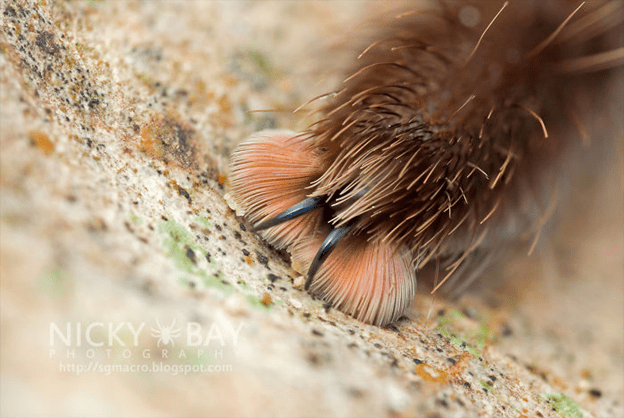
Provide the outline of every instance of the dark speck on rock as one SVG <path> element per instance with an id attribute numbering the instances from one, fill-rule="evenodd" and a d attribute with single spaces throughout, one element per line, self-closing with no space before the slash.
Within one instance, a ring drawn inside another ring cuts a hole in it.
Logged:
<path id="1" fill-rule="evenodd" d="M 152 282 L 148 280 L 142 286 L 142 291 L 146 294 L 151 296 L 154 295 L 154 286 Z"/>
<path id="2" fill-rule="evenodd" d="M 595 398 L 599 398 L 602 396 L 602 392 L 600 390 L 593 388 L 595 389 L 590 389 L 589 392 L 590 396 L 594 397 Z"/>
<path id="3" fill-rule="evenodd" d="M 477 311 L 473 308 L 464 308 L 462 311 L 463 314 L 467 317 L 471 319 L 477 320 L 479 316 Z"/>
<path id="4" fill-rule="evenodd" d="M 188 246 L 185 247 L 186 253 L 186 257 L 194 264 L 196 264 L 196 260 L 197 261 L 195 252 Z"/>
<path id="5" fill-rule="evenodd" d="M 178 187 L 178 192 L 179 194 L 187 199 L 190 204 L 191 202 L 191 198 L 188 192 L 188 191 L 183 188 L 179 186 Z"/>
<path id="6" fill-rule="evenodd" d="M 244 248 L 243 247 L 242 252 L 245 256 L 248 256 L 250 254 L 249 250 L 248 250 Z"/>
<path id="7" fill-rule="evenodd" d="M 313 365 L 318 365 L 320 361 L 319 357 L 315 354 L 309 354 L 307 357 L 308 361 Z"/>
<path id="8" fill-rule="evenodd" d="M 502 325 L 501 334 L 504 337 L 508 337 L 512 335 L 513 334 L 513 330 L 511 328 L 508 324 L 505 323 Z"/>
<path id="9" fill-rule="evenodd" d="M 448 408 L 449 404 L 448 403 L 445 399 L 437 399 L 435 403 L 445 408 Z"/>
<path id="10" fill-rule="evenodd" d="M 218 224 L 215 223 L 215 227 L 218 231 L 222 231 L 222 226 Z"/>
<path id="11" fill-rule="evenodd" d="M 448 357 L 450 358 L 447 358 L 447 361 L 452 364 L 454 365 L 456 362 L 456 360 L 452 358 Z"/>
<path id="12" fill-rule="evenodd" d="M 205 257 L 208 263 L 211 263 L 212 259 L 211 261 L 211 254 L 208 252 L 207 252 Z"/>
<path id="13" fill-rule="evenodd" d="M 58 51 L 58 47 L 54 41 L 54 37 L 52 33 L 48 32 L 42 32 L 37 35 L 35 42 L 38 47 L 45 53 L 50 55 L 54 55 Z"/>
<path id="14" fill-rule="evenodd" d="M 349 395 L 355 398 L 361 398 L 364 396 L 364 392 L 359 389 L 355 388 L 350 388 L 348 391 Z"/>
<path id="15" fill-rule="evenodd" d="M 313 335 L 321 337 L 323 336 L 323 333 L 315 329 L 313 329 L 312 332 Z"/>
<path id="16" fill-rule="evenodd" d="M 419 359 L 415 358 L 413 360 L 414 364 L 418 365 L 423 363 L 423 361 Z"/>
<path id="17" fill-rule="evenodd" d="M 239 226 L 242 231 L 246 231 L 246 228 L 243 223 L 240 223 Z"/>
<path id="18" fill-rule="evenodd" d="M 259 263 L 266 266 L 268 265 L 268 261 L 269 261 L 267 257 L 261 253 L 260 252 L 256 252 L 257 258 Z"/>
<path id="19" fill-rule="evenodd" d="M 280 280 L 282 279 L 278 276 L 271 273 L 271 274 L 268 275 L 268 279 L 273 283 L 278 280 Z"/>

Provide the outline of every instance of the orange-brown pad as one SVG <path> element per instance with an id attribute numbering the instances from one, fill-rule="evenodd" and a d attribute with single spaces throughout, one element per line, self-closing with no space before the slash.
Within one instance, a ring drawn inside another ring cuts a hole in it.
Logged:
<path id="1" fill-rule="evenodd" d="M 387 243 L 367 242 L 364 236 L 348 235 L 340 242 L 319 269 L 311 284 L 311 292 L 330 302 L 335 308 L 364 322 L 381 326 L 397 321 L 413 302 L 416 289 L 416 277 L 411 255 L 406 248 L 398 248 Z M 313 237 L 302 241 L 292 249 L 293 264 L 297 263 L 307 268 L 321 245 L 326 234 L 318 234 Z"/>
<path id="2" fill-rule="evenodd" d="M 290 131 L 262 131 L 253 135 L 238 146 L 232 157 L 230 168 L 230 182 L 232 194 L 235 200 L 245 211 L 245 215 L 252 224 L 257 224 L 275 216 L 305 199 L 310 192 L 310 183 L 318 177 L 322 171 L 320 156 L 315 151 L 309 139 Z M 314 233 L 321 218 L 316 211 L 260 232 L 264 238 L 277 248 L 287 248 L 296 240 Z"/>

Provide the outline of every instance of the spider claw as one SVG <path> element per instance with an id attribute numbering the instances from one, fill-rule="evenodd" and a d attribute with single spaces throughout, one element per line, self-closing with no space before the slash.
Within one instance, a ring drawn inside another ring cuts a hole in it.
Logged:
<path id="1" fill-rule="evenodd" d="M 333 250 L 346 234 L 352 228 L 353 224 L 346 224 L 333 229 L 325 239 L 316 254 L 309 268 L 305 285 L 305 290 L 309 290 L 311 284 L 317 271 Z"/>
<path id="2" fill-rule="evenodd" d="M 255 232 L 273 227 L 282 223 L 289 221 L 305 214 L 320 207 L 323 199 L 323 196 L 314 197 L 308 198 L 294 205 L 275 216 L 267 220 L 255 225 L 251 230 Z"/>

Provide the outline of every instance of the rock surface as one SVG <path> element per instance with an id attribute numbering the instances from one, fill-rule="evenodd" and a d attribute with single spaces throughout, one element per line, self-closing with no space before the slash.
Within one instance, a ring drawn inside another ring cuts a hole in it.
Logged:
<path id="1" fill-rule="evenodd" d="M 488 287 L 454 302 L 422 292 L 409 316 L 384 330 L 355 321 L 306 294 L 285 258 L 265 245 L 226 204 L 228 156 L 239 141 L 256 130 L 275 127 L 299 129 L 307 123 L 284 112 L 247 113 L 256 109 L 292 109 L 331 86 L 331 75 L 317 85 L 324 61 L 316 58 L 363 14 L 362 2 L 157 2 L 33 1 L 2 1 L 0 47 L 1 87 L 0 196 L 1 342 L 0 413 L 4 416 L 229 416 L 624 417 L 624 275 L 622 165 L 584 176 L 583 197 L 569 202 L 575 213 L 562 212 L 549 238 L 543 238 L 539 254 L 509 262 L 498 274 L 515 279 L 496 286 L 499 277 L 487 278 Z M 612 131 L 620 143 L 610 153 L 622 157 L 622 123 Z"/>

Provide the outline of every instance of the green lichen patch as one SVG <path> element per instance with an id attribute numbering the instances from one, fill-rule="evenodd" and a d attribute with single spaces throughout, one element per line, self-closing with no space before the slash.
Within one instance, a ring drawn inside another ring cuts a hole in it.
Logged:
<path id="1" fill-rule="evenodd" d="M 583 411 L 580 405 L 565 395 L 560 393 L 551 393 L 543 396 L 544 399 L 550 402 L 550 403 L 561 416 L 572 418 L 583 418 Z"/>
<path id="2" fill-rule="evenodd" d="M 137 224 L 137 225 L 142 223 L 142 218 L 139 216 L 133 213 L 129 213 L 128 216 L 129 221 L 133 223 L 133 224 Z"/>
<path id="3" fill-rule="evenodd" d="M 450 340 L 452 344 L 467 351 L 476 357 L 480 357 L 482 355 L 482 351 L 485 346 L 484 344 L 470 344 L 467 339 L 463 337 L 459 337 L 440 327 L 435 329 Z"/>
<path id="4" fill-rule="evenodd" d="M 193 237 L 188 230 L 181 225 L 171 220 L 166 221 L 161 221 L 158 226 L 158 230 L 163 236 L 163 247 L 172 258 L 177 268 L 186 272 L 194 274 L 200 274 L 200 270 L 189 255 L 189 249 L 194 252 L 199 252 L 206 253 L 194 241 Z"/>
<path id="5" fill-rule="evenodd" d="M 234 287 L 224 280 L 218 277 L 212 276 L 206 276 L 208 275 L 202 277 L 202 282 L 206 287 L 219 289 L 225 296 L 227 296 L 234 293 L 235 291 Z"/>
<path id="6" fill-rule="evenodd" d="M 484 348 L 489 344 L 496 342 L 497 336 L 488 326 L 485 318 L 479 318 L 482 320 L 478 323 L 468 318 L 460 310 L 454 310 L 446 314 L 439 316 L 437 320 L 439 325 L 436 329 L 450 340 L 452 344 L 464 349 L 475 356 L 480 357 Z"/>
<path id="7" fill-rule="evenodd" d="M 197 244 L 193 236 L 186 227 L 172 220 L 160 221 L 158 225 L 158 230 L 162 236 L 162 245 L 164 249 L 171 257 L 175 265 L 183 274 L 179 279 L 179 283 L 184 287 L 190 289 L 194 289 L 197 283 L 201 283 L 204 287 L 218 290 L 224 296 L 228 296 L 236 291 L 236 287 L 225 278 L 219 269 L 219 265 L 212 257 L 209 262 L 206 256 L 208 253 L 204 248 Z"/>
<path id="8" fill-rule="evenodd" d="M 481 380 L 477 381 L 479 382 L 480 386 L 488 391 L 491 391 L 493 388 L 493 386 L 488 382 Z"/>
<path id="9" fill-rule="evenodd" d="M 207 219 L 205 217 L 199 216 L 195 216 L 194 220 L 196 224 L 200 225 L 200 226 L 209 230 L 211 230 L 213 227 L 212 222 L 211 222 Z"/>
<path id="10" fill-rule="evenodd" d="M 268 303 L 262 298 L 260 298 L 254 295 L 247 295 L 247 301 L 249 305 L 250 306 L 255 309 L 262 310 L 269 310 L 272 305 L 272 304 Z"/>

